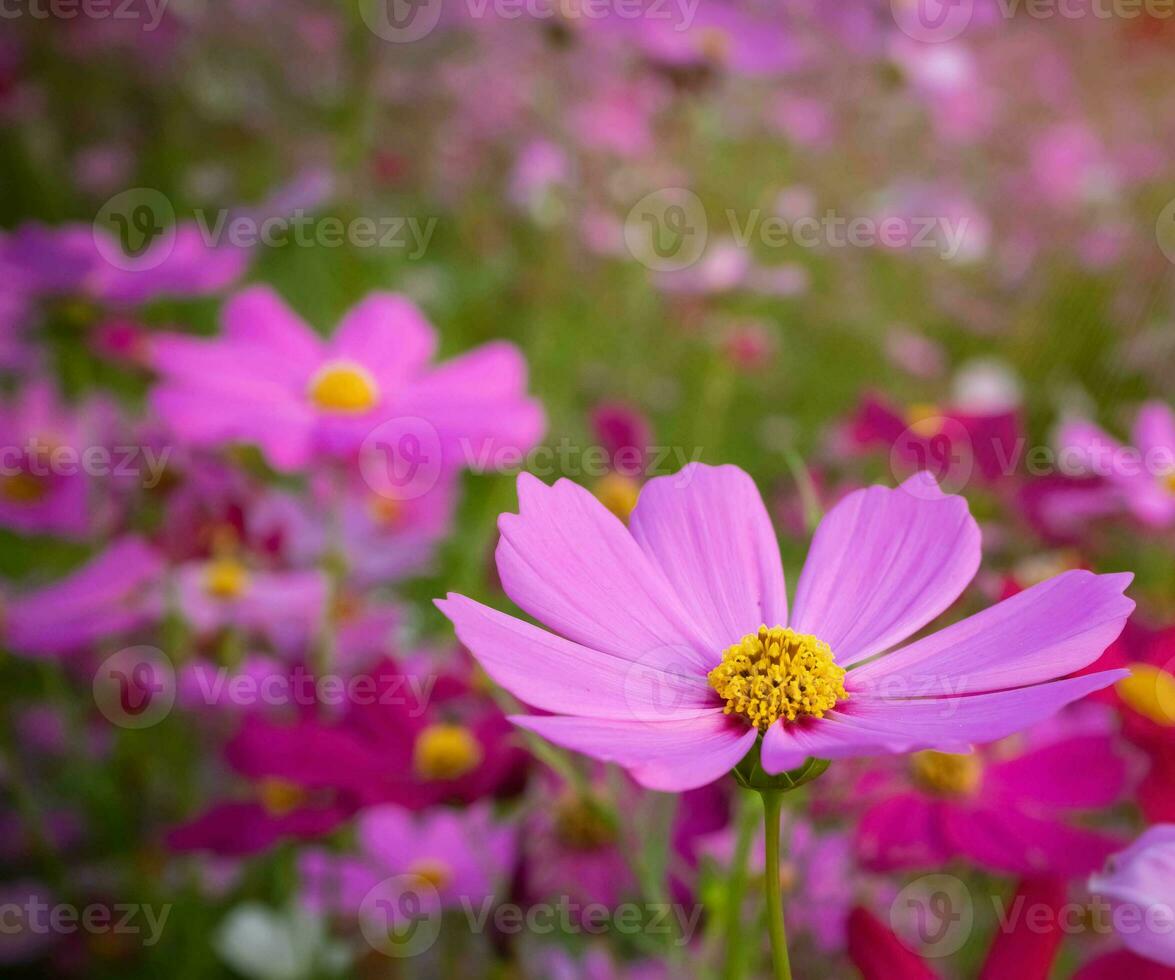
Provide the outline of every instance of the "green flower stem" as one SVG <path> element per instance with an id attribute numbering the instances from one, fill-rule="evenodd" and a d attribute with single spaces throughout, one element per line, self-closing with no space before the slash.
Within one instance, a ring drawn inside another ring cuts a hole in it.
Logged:
<path id="1" fill-rule="evenodd" d="M 724 980 L 740 980 L 745 974 L 746 955 L 742 938 L 743 916 L 743 903 L 748 881 L 748 861 L 756 823 L 754 807 L 749 805 L 750 800 L 740 793 L 735 850 L 727 884 L 727 890 L 724 907 L 725 919 L 725 959 L 722 973 Z"/>
<path id="2" fill-rule="evenodd" d="M 792 980 L 782 902 L 780 871 L 780 851 L 782 791 L 764 788 L 760 793 L 763 801 L 766 842 L 765 886 L 767 903 L 768 927 L 771 942 L 776 980 Z"/>

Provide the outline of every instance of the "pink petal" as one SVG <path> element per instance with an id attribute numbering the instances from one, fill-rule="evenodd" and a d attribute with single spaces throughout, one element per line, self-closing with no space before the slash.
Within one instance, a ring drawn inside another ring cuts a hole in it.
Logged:
<path id="1" fill-rule="evenodd" d="M 830 645 L 840 664 L 848 665 L 882 651 L 913 634 L 950 606 L 972 579 L 980 562 L 980 533 L 963 497 L 942 495 L 926 474 L 917 474 L 896 490 L 876 486 L 849 494 L 828 513 L 819 526 L 799 580 L 791 626 L 800 632 L 814 634 Z"/>
<path id="2" fill-rule="evenodd" d="M 267 286 L 254 286 L 239 292 L 227 301 L 222 311 L 223 335 L 225 340 L 250 346 L 267 355 L 266 370 L 280 370 L 287 381 L 303 386 L 323 359 L 324 347 L 318 336 L 285 302 L 276 291 Z"/>
<path id="3" fill-rule="evenodd" d="M 745 472 L 734 466 L 713 467 L 692 463 L 677 474 L 653 479 L 644 487 L 630 521 L 631 533 L 645 553 L 656 563 L 685 606 L 693 612 L 713 649 L 721 650 L 761 627 L 787 624 L 787 604 L 783 570 L 774 529 L 755 484 Z"/>
<path id="4" fill-rule="evenodd" d="M 484 345 L 418 376 L 398 398 L 394 407 L 397 414 L 422 418 L 432 425 L 437 432 L 445 460 L 452 466 L 482 470 L 504 469 L 518 466 L 524 453 L 530 450 L 541 437 L 545 427 L 545 416 L 539 403 L 526 395 L 527 373 L 525 358 L 515 346 L 504 341 Z"/>
<path id="5" fill-rule="evenodd" d="M 1145 403 L 1140 409 L 1136 418 L 1133 431 L 1133 440 L 1144 455 L 1153 454 L 1158 462 L 1160 456 L 1165 456 L 1164 462 L 1171 463 L 1175 461 L 1172 457 L 1175 452 L 1175 414 L 1169 406 L 1163 402 L 1155 400 Z"/>
<path id="6" fill-rule="evenodd" d="M 1048 717 L 1067 705 L 1126 676 L 1126 671 L 1116 669 L 1014 690 L 949 698 L 892 699 L 857 693 L 823 718 L 796 725 L 778 722 L 766 732 L 762 748 L 763 769 L 773 773 L 795 768 L 809 756 L 834 759 L 881 754 L 899 754 L 927 749 L 957 752 L 968 752 L 973 744 L 998 740 Z"/>
<path id="7" fill-rule="evenodd" d="M 600 652 L 564 639 L 452 592 L 447 599 L 435 603 L 452 622 L 462 643 L 473 652 L 484 669 L 498 683 L 527 704 L 550 712 L 611 719 L 654 721 L 713 712 L 716 696 L 703 675 L 684 666 L 652 661 L 643 663 L 628 657 Z"/>
<path id="8" fill-rule="evenodd" d="M 637 782 L 650 789 L 668 792 L 677 792 L 705 785 L 723 776 L 743 758 L 755 741 L 756 731 L 731 720 L 718 709 L 709 715 L 680 721 L 651 723 L 556 716 L 513 716 L 510 721 L 563 747 L 606 762 L 614 762 L 626 768 Z"/>
<path id="9" fill-rule="evenodd" d="M 990 869 L 1019 874 L 1052 873 L 1068 877 L 1086 874 L 1101 866 L 1108 857 L 1121 847 L 1121 841 L 1107 835 L 1025 815 L 1009 808 L 991 809 L 970 809 L 951 806 L 946 821 L 946 833 L 958 852 L 979 864 Z"/>
<path id="10" fill-rule="evenodd" d="M 693 621 L 658 568 L 639 547 L 621 521 L 585 489 L 565 479 L 550 487 L 525 472 L 518 478 L 519 515 L 503 514 L 498 521 L 502 536 L 495 555 L 504 590 L 518 606 L 559 633 L 582 645 L 626 659 L 683 662 L 705 673 L 720 656 Z"/>
<path id="11" fill-rule="evenodd" d="M 418 308 L 404 296 L 385 292 L 376 292 L 365 297 L 344 316 L 330 343 L 330 356 L 352 359 L 367 368 L 385 389 L 400 386 L 428 364 L 436 350 L 436 333 Z"/>
<path id="12" fill-rule="evenodd" d="M 850 672 L 850 690 L 865 690 L 884 695 L 955 695 L 1007 689 L 1062 677 L 1094 662 L 1120 633 L 1135 604 L 1122 594 L 1133 578 L 1131 573 L 1100 575 L 1075 569 L 1038 584 L 987 609 Z"/>

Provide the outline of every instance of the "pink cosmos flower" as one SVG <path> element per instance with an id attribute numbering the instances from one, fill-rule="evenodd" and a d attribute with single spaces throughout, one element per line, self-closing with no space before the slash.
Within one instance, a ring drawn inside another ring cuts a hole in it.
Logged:
<path id="1" fill-rule="evenodd" d="M 161 556 L 140 537 L 130 536 L 119 540 L 63 579 L 10 600 L 6 605 L 3 632 L 6 645 L 16 652 L 36 657 L 45 657 L 76 653 L 97 642 L 124 634 L 157 621 L 162 615 L 163 603 L 160 584 L 164 566 Z"/>
<path id="2" fill-rule="evenodd" d="M 315 636 L 326 610 L 328 583 L 325 574 L 318 570 L 291 570 L 273 571 L 251 567 L 234 556 L 225 555 L 183 564 L 175 570 L 177 600 L 180 611 L 199 636 L 206 636 L 228 626 L 266 635 L 278 648 L 291 649 L 305 645 Z"/>
<path id="3" fill-rule="evenodd" d="M 75 538 L 83 537 L 92 531 L 93 505 L 90 480 L 83 465 L 86 450 L 99 443 L 79 413 L 68 408 L 48 381 L 36 381 L 22 388 L 0 406 L 0 525 L 22 533 L 46 533 Z"/>
<path id="4" fill-rule="evenodd" d="M 304 851 L 297 862 L 302 881 L 301 902 L 314 912 L 353 917 L 378 913 L 378 896 L 386 892 L 393 908 L 409 909 L 409 905 L 398 906 L 395 899 L 404 895 L 395 890 L 407 888 L 422 901 L 422 912 L 481 905 L 507 879 L 515 858 L 516 843 L 514 826 L 494 821 L 489 806 L 481 805 L 464 811 L 437 809 L 418 815 L 390 804 L 364 810 L 357 819 L 358 856 L 341 856 L 317 849 Z"/>
<path id="5" fill-rule="evenodd" d="M 503 588 L 515 604 L 556 631 L 552 633 L 453 593 L 437 603 L 492 678 L 524 702 L 556 716 L 515 716 L 513 722 L 569 749 L 619 764 L 648 788 L 678 792 L 724 776 L 761 740 L 761 763 L 768 774 L 794 769 L 811 757 L 834 759 L 928 749 L 965 753 L 973 743 L 998 740 L 1121 678 L 1119 670 L 1060 680 L 1094 660 L 1119 632 L 1134 603 L 1121 594 L 1133 576 L 1068 572 L 924 638 L 908 643 L 910 637 L 950 607 L 973 577 L 980 563 L 980 532 L 962 498 L 945 495 L 922 473 L 895 490 L 875 486 L 846 496 L 817 528 L 790 615 L 778 547 L 765 507 L 751 479 L 737 467 L 695 465 L 645 484 L 628 529 L 586 490 L 564 479 L 549 487 L 525 473 L 518 480 L 520 514 L 501 516 L 497 563 Z"/>
<path id="6" fill-rule="evenodd" d="M 378 426 L 396 418 L 413 423 L 392 435 L 392 452 L 404 451 L 397 464 L 429 471 L 468 466 L 504 447 L 526 451 L 540 438 L 544 424 L 540 405 L 525 396 L 526 366 L 516 347 L 504 342 L 490 343 L 434 368 L 429 366 L 437 344 L 436 333 L 409 299 L 389 293 L 373 293 L 347 313 L 332 338 L 325 342 L 268 287 L 253 287 L 234 296 L 223 309 L 224 334 L 211 340 L 170 334 L 154 341 L 153 364 L 163 377 L 152 393 L 152 405 L 183 439 L 202 447 L 242 441 L 256 443 L 273 466 L 286 472 L 306 467 L 318 452 L 353 455 Z M 401 444 L 411 436 L 411 452 Z"/>
<path id="7" fill-rule="evenodd" d="M 1133 446 L 1125 446 L 1096 425 L 1077 419 L 1063 424 L 1058 433 L 1060 452 L 1059 462 L 1065 465 L 1079 464 L 1083 472 L 1102 478 L 1112 489 L 1119 503 L 1136 519 L 1147 526 L 1165 529 L 1175 524 L 1175 412 L 1163 402 L 1152 401 L 1143 405 L 1136 416 L 1132 434 Z"/>
<path id="8" fill-rule="evenodd" d="M 922 751 L 888 770 L 871 767 L 856 783 L 851 794 L 868 805 L 856 828 L 856 849 L 865 866 L 878 870 L 942 867 L 959 856 L 987 869 L 1025 875 L 1047 873 L 1068 876 L 1089 873 L 1122 844 L 1119 838 L 1070 824 L 1072 814 L 1107 807 L 1121 799 L 1127 788 L 1127 761 L 1110 733 L 1110 715 L 1092 704 L 1076 718 L 1048 722 L 1026 734 L 966 755 Z"/>
<path id="9" fill-rule="evenodd" d="M 1119 936 L 1129 950 L 1147 959 L 1175 969 L 1175 824 L 1161 824 L 1150 827 L 1130 846 L 1110 859 L 1103 873 L 1093 875 L 1089 881 L 1090 891 L 1109 900 L 1115 911 L 1129 910 L 1131 914 L 1117 916 Z"/>

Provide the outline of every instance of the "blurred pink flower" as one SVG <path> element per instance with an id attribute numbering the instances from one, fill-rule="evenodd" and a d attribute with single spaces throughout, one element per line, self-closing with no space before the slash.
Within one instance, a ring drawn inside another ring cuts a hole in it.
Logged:
<path id="1" fill-rule="evenodd" d="M 1175 824 L 1159 824 L 1149 828 L 1128 848 L 1110 857 L 1103 872 L 1090 876 L 1089 885 L 1091 892 L 1107 899 L 1116 910 L 1124 908 L 1133 912 L 1131 920 L 1141 927 L 1119 929 L 1119 936 L 1129 950 L 1147 959 L 1175 968 Z"/>
<path id="2" fill-rule="evenodd" d="M 1071 819 L 1077 813 L 1109 807 L 1122 798 L 1128 787 L 1128 760 L 1110 731 L 1110 718 L 1095 710 L 1073 724 L 1060 721 L 967 755 L 920 752 L 899 765 L 863 774 L 851 796 L 867 805 L 856 827 L 856 850 L 865 866 L 878 870 L 941 868 L 959 856 L 987 869 L 1024 875 L 1055 874 L 1066 877 L 1088 873 L 1122 844 L 1118 837 L 1076 826 Z"/>
<path id="3" fill-rule="evenodd" d="M 14 597 L 6 603 L 4 625 L 5 644 L 16 652 L 36 657 L 55 656 L 79 652 L 92 644 L 125 635 L 158 621 L 162 614 L 163 603 L 161 585 L 163 562 L 161 556 L 140 537 L 128 536 L 113 543 L 70 575 L 49 585 Z"/>
<path id="4" fill-rule="evenodd" d="M 389 899 L 391 909 L 406 908 L 395 901 L 408 891 L 423 902 L 418 913 L 432 914 L 443 908 L 479 908 L 485 899 L 492 898 L 511 873 L 517 845 L 514 826 L 494 819 L 489 807 L 482 805 L 462 811 L 439 808 L 419 815 L 391 804 L 368 809 L 358 814 L 356 829 L 358 853 L 352 857 L 309 848 L 299 855 L 300 899 L 311 911 L 350 918 L 371 914 L 381 895 Z M 381 928 L 389 928 L 388 922 L 378 922 Z"/>
<path id="5" fill-rule="evenodd" d="M 160 337 L 153 342 L 153 364 L 163 377 L 152 392 L 152 405 L 183 439 L 196 446 L 216 446 L 240 441 L 257 443 L 273 466 L 286 471 L 306 468 L 318 453 L 353 455 L 373 429 L 392 419 L 413 419 L 424 465 L 450 470 L 464 467 L 504 446 L 525 452 L 540 438 L 544 425 L 541 407 L 525 395 L 526 365 L 516 347 L 504 342 L 490 343 L 438 366 L 430 367 L 438 338 L 419 310 L 403 296 L 374 292 L 347 313 L 332 338 L 324 342 L 268 287 L 253 287 L 234 296 L 223 309 L 224 334 L 211 340 L 175 335 Z"/>
<path id="6" fill-rule="evenodd" d="M 1162 401 L 1149 401 L 1141 407 L 1135 419 L 1132 435 L 1134 446 L 1126 446 L 1092 423 L 1081 420 L 1069 420 L 1060 427 L 1057 437 L 1061 461 L 1071 468 L 1075 463 L 1082 473 L 1100 477 L 1113 492 L 1118 504 L 1143 525 L 1164 529 L 1175 524 L 1175 412 Z"/>

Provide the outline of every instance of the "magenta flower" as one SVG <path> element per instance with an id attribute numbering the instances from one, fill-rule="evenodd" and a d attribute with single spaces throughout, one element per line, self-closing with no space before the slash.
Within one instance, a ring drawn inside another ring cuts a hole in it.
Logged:
<path id="1" fill-rule="evenodd" d="M 1048 724 L 1027 734 L 970 754 L 919 752 L 889 772 L 872 768 L 854 785 L 852 796 L 868 803 L 855 831 L 857 852 L 864 865 L 877 870 L 941 867 L 960 857 L 988 869 L 1022 875 L 1052 874 L 1067 877 L 1091 872 L 1122 844 L 1120 838 L 1072 824 L 1073 815 L 1112 806 L 1128 789 L 1127 761 L 1110 732 L 1110 714 L 1094 709 L 1062 725 Z"/>
<path id="2" fill-rule="evenodd" d="M 1102 478 L 1115 495 L 1119 504 L 1138 521 L 1151 527 L 1168 528 L 1175 524 L 1175 413 L 1166 403 L 1151 401 L 1142 406 L 1135 420 L 1132 433 L 1133 446 L 1125 446 L 1094 424 L 1076 420 L 1063 424 L 1058 434 L 1062 464 L 1070 467 L 1075 459 L 1083 473 Z"/>
<path id="3" fill-rule="evenodd" d="M 220 802 L 171 832 L 168 844 L 176 850 L 210 850 L 220 853 L 252 853 L 286 837 L 310 838 L 326 833 L 360 809 L 390 802 L 417 811 L 445 803 L 469 804 L 488 796 L 508 796 L 522 789 L 526 776 L 526 758 L 504 716 L 452 675 L 408 677 L 399 665 L 389 660 L 371 666 L 368 688 L 355 687 L 339 718 L 314 717 L 311 706 L 293 704 L 300 717 L 288 725 L 257 713 L 248 714 L 224 752 L 233 769 L 249 779 L 248 799 Z M 183 693 L 188 703 L 198 676 L 185 676 Z"/>
<path id="4" fill-rule="evenodd" d="M 925 404 L 910 405 L 903 411 L 875 395 L 867 395 L 862 401 L 850 427 L 850 439 L 861 448 L 880 448 L 912 469 L 931 469 L 941 476 L 964 482 L 972 472 L 989 483 L 1012 475 L 1020 460 L 1022 431 L 1018 411 L 1004 408 L 983 412 Z"/>
<path id="5" fill-rule="evenodd" d="M 516 348 L 505 342 L 487 344 L 439 366 L 430 367 L 438 338 L 419 310 L 402 295 L 373 293 L 346 314 L 332 338 L 325 342 L 270 289 L 256 286 L 234 296 L 223 309 L 224 334 L 211 340 L 170 334 L 155 341 L 152 361 L 163 378 L 151 394 L 154 407 L 182 438 L 201 447 L 244 441 L 258 444 L 273 467 L 288 471 L 306 467 L 317 453 L 354 454 L 377 426 L 395 418 L 416 420 L 410 432 L 422 465 L 453 469 L 492 459 L 497 449 L 529 450 L 541 435 L 544 425 L 541 407 L 525 395 L 526 365 Z"/>
<path id="6" fill-rule="evenodd" d="M 497 563 L 504 590 L 517 605 L 556 632 L 549 632 L 454 593 L 437 603 L 494 680 L 526 703 L 556 716 L 515 716 L 513 722 L 567 748 L 620 764 L 648 788 L 675 792 L 714 781 L 741 761 L 761 737 L 761 766 L 772 775 L 799 767 L 810 757 L 830 759 L 931 749 L 958 753 L 1017 731 L 1123 676 L 1118 670 L 1059 680 L 1092 662 L 1119 633 L 1134 604 L 1121 594 L 1133 576 L 1070 571 L 924 638 L 909 643 L 909 638 L 949 608 L 974 576 L 980 561 L 980 533 L 962 498 L 945 495 L 922 473 L 895 490 L 875 487 L 849 494 L 825 517 L 816 533 L 789 613 L 778 547 L 765 507 L 751 479 L 737 467 L 694 465 L 645 485 L 628 529 L 584 489 L 564 479 L 549 487 L 525 473 L 518 480 L 520 514 L 501 516 Z"/>

